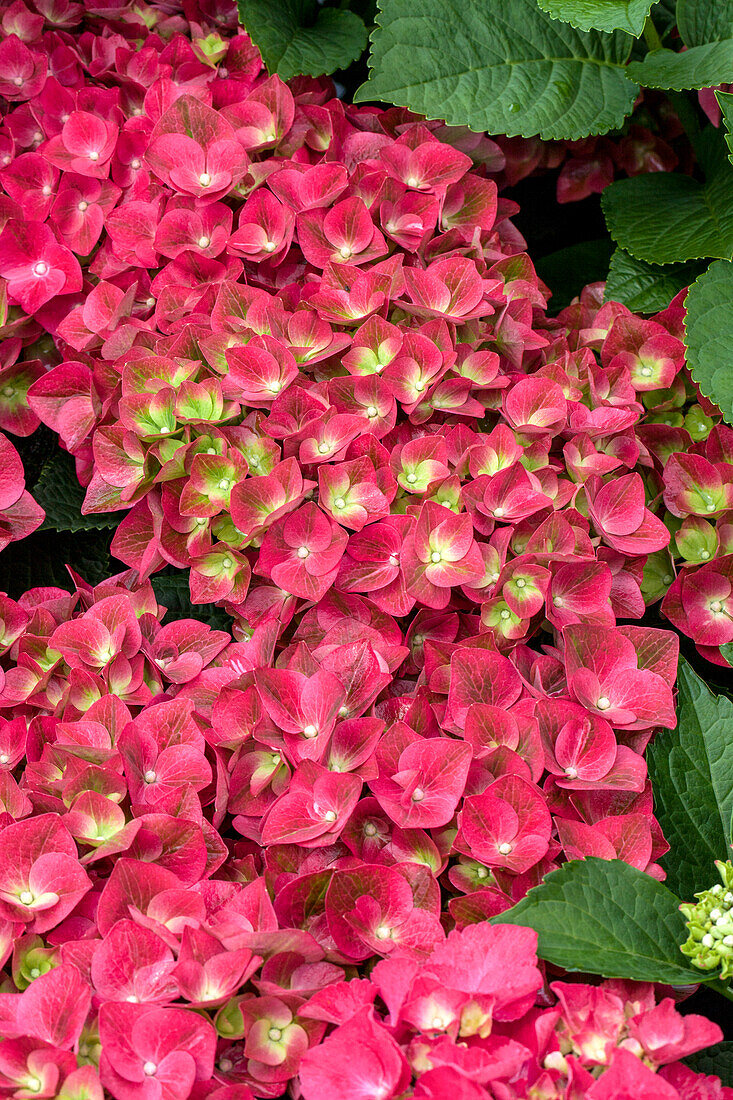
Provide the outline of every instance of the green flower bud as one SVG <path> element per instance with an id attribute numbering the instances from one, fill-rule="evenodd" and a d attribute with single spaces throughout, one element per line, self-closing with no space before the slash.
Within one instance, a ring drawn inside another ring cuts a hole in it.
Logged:
<path id="1" fill-rule="evenodd" d="M 682 953 L 689 957 L 693 966 L 704 971 L 720 970 L 720 979 L 726 980 L 733 976 L 733 862 L 715 861 L 723 883 L 696 894 L 697 902 L 681 904 L 680 909 L 686 918 L 686 924 L 690 934 L 688 939 L 681 949 Z"/>
<path id="2" fill-rule="evenodd" d="M 685 417 L 684 426 L 691 436 L 694 442 L 698 442 L 706 439 L 714 426 L 714 421 L 706 415 L 700 405 L 695 404 L 688 411 Z"/>
<path id="3" fill-rule="evenodd" d="M 244 1036 L 246 1029 L 243 1015 L 239 1006 L 242 998 L 234 997 L 219 1009 L 215 1017 L 214 1024 L 219 1035 L 226 1039 L 238 1039 Z"/>

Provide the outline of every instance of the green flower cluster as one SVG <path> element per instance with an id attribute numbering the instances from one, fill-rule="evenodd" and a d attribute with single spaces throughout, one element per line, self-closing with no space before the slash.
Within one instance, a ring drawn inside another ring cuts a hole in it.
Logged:
<path id="1" fill-rule="evenodd" d="M 723 883 L 696 894 L 697 903 L 685 903 L 680 906 L 690 933 L 688 940 L 681 948 L 682 953 L 689 957 L 694 966 L 705 971 L 721 969 L 720 977 L 724 980 L 733 976 L 733 862 L 715 861 Z"/>

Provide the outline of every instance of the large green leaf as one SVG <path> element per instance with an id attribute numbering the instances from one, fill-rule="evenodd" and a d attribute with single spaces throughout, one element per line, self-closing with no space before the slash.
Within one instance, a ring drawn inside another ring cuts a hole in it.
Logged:
<path id="1" fill-rule="evenodd" d="M 538 950 L 539 956 L 569 971 L 581 971 L 608 977 L 674 984 L 687 984 L 700 981 L 700 971 L 688 966 L 679 948 L 686 938 L 684 919 L 678 909 L 679 899 L 657 880 L 620 860 L 609 861 L 591 857 L 584 860 L 571 861 L 547 876 L 542 884 L 532 890 L 513 908 L 493 919 L 493 923 L 518 924 L 534 928 L 539 936 Z"/>
<path id="2" fill-rule="evenodd" d="M 724 1086 L 733 1087 L 733 1041 L 724 1041 L 687 1057 L 684 1062 L 697 1072 L 719 1077 Z"/>
<path id="3" fill-rule="evenodd" d="M 696 46 L 681 52 L 664 49 L 652 51 L 641 61 L 629 63 L 628 75 L 644 87 L 677 90 L 706 88 L 726 81 L 733 71 L 733 39 L 729 39 Z"/>
<path id="4" fill-rule="evenodd" d="M 73 532 L 114 527 L 118 525 L 122 517 L 119 512 L 81 515 L 81 506 L 86 492 L 78 482 L 73 458 L 66 452 L 57 448 L 44 465 L 33 490 L 34 497 L 47 513 L 42 529 Z"/>
<path id="5" fill-rule="evenodd" d="M 609 31 L 620 30 L 636 36 L 641 35 L 646 17 L 649 13 L 653 0 L 538 0 L 539 6 L 553 18 L 566 22 L 583 31 L 594 30 Z"/>
<path id="6" fill-rule="evenodd" d="M 602 195 L 602 204 L 609 230 L 617 244 L 636 258 L 652 263 L 663 264 L 707 258 L 730 258 L 733 254 L 733 173 L 724 157 L 722 164 L 717 165 L 706 184 L 680 173 L 653 173 L 617 181 L 605 189 Z"/>
<path id="7" fill-rule="evenodd" d="M 239 0 L 239 19 L 260 51 L 270 74 L 276 73 L 285 80 L 299 74 L 317 75 L 326 74 L 345 67 L 358 58 L 367 45 L 367 32 L 363 20 L 356 14 L 348 10 L 331 7 L 321 7 L 314 0 Z"/>
<path id="8" fill-rule="evenodd" d="M 733 37 L 733 0 L 678 0 L 676 14 L 678 30 L 684 42 L 688 47 L 692 47 Z"/>
<path id="9" fill-rule="evenodd" d="M 687 351 L 687 362 L 693 378 L 698 384 L 702 393 L 717 405 L 728 423 L 733 423 L 733 264 L 726 260 L 714 262 L 691 286 L 686 299 L 685 340 Z"/>
<path id="10" fill-rule="evenodd" d="M 647 263 L 618 248 L 612 256 L 606 283 L 605 300 L 621 302 L 634 312 L 653 313 L 664 309 L 678 292 L 694 281 L 704 268 L 703 263 L 695 262 L 662 266 Z"/>
<path id="11" fill-rule="evenodd" d="M 728 829 L 733 803 L 733 703 L 725 697 L 716 697 L 686 662 L 681 661 L 678 682 L 678 724 L 676 730 L 660 732 L 646 754 L 655 802 L 655 812 L 671 851 L 662 861 L 670 888 L 686 899 L 710 885 L 714 860 L 726 858 Z"/>
<path id="12" fill-rule="evenodd" d="M 575 139 L 617 128 L 631 111 L 638 88 L 626 75 L 625 66 L 633 41 L 628 34 L 584 33 L 544 15 L 533 0 L 381 0 L 370 58 L 371 77 L 356 93 L 356 101 L 381 101 L 402 105 L 426 116 L 479 131 L 528 136 L 537 134 L 546 139 Z"/>

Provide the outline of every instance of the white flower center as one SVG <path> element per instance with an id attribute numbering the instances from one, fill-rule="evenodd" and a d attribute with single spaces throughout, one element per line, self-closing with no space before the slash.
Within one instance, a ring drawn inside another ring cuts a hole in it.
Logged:
<path id="1" fill-rule="evenodd" d="M 314 724 L 309 724 L 304 727 L 303 732 L 304 737 L 308 739 L 312 739 L 316 737 L 318 732 L 317 728 Z"/>
<path id="2" fill-rule="evenodd" d="M 34 899 L 33 894 L 29 891 L 24 891 L 19 895 L 19 899 L 22 904 L 27 906 L 31 905 Z"/>
<path id="3" fill-rule="evenodd" d="M 509 842 L 504 842 L 498 845 L 498 852 L 502 855 L 507 855 L 511 853 L 513 847 Z"/>
<path id="4" fill-rule="evenodd" d="M 143 778 L 146 784 L 151 784 L 155 782 L 157 778 L 157 774 L 154 770 L 150 769 L 150 770 L 145 771 Z"/>
<path id="5" fill-rule="evenodd" d="M 198 247 L 203 249 L 207 248 L 210 244 L 210 238 L 206 236 L 201 236 L 198 240 Z"/>
<path id="6" fill-rule="evenodd" d="M 88 155 L 90 160 L 94 162 L 98 161 L 100 155 L 98 151 L 92 149 Z"/>
<path id="7" fill-rule="evenodd" d="M 48 272 L 49 268 L 48 264 L 44 261 L 38 261 L 33 267 L 33 274 L 38 277 L 44 277 Z"/>
<path id="8" fill-rule="evenodd" d="M 146 1076 L 150 1076 L 154 1075 L 157 1071 L 157 1064 L 151 1061 L 146 1061 L 143 1066 L 143 1071 Z"/>
<path id="9" fill-rule="evenodd" d="M 610 700 L 607 697 L 603 696 L 597 700 L 596 707 L 601 710 L 606 710 L 610 708 L 611 704 Z"/>
<path id="10" fill-rule="evenodd" d="M 413 802 L 418 802 L 423 800 L 425 796 L 425 792 L 421 788 L 417 787 L 413 792 L 411 797 Z"/>
<path id="11" fill-rule="evenodd" d="M 208 172 L 203 172 L 199 177 L 199 182 L 202 187 L 206 187 L 210 186 L 211 182 L 211 176 Z"/>
<path id="12" fill-rule="evenodd" d="M 268 1038 L 272 1041 L 278 1041 L 282 1038 L 282 1033 L 281 1029 L 275 1027 L 271 1027 L 268 1032 Z"/>
<path id="13" fill-rule="evenodd" d="M 300 546 L 297 551 L 297 556 L 301 559 L 306 559 L 309 555 L 309 549 L 305 546 Z"/>

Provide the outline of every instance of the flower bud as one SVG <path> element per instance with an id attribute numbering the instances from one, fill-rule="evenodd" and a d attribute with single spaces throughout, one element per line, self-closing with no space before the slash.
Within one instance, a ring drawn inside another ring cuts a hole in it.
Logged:
<path id="1" fill-rule="evenodd" d="M 682 953 L 689 957 L 693 966 L 704 971 L 721 970 L 720 979 L 725 980 L 733 976 L 733 863 L 716 861 L 723 885 L 716 885 L 709 889 L 696 894 L 697 902 L 680 905 L 680 910 L 685 915 L 690 937 L 681 948 Z"/>

